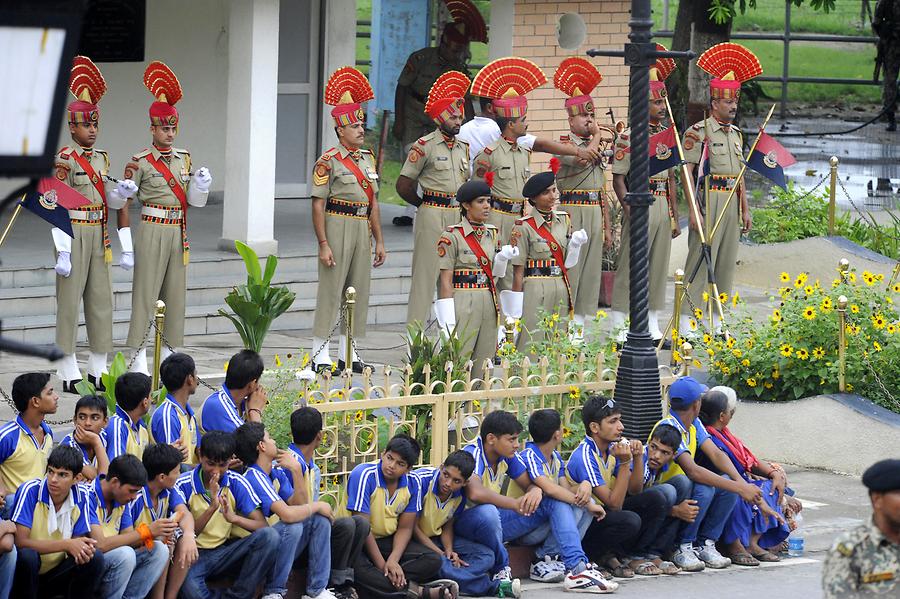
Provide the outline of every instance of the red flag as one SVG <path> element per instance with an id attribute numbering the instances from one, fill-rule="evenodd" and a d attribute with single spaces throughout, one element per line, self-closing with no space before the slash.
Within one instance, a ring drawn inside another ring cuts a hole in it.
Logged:
<path id="1" fill-rule="evenodd" d="M 664 130 L 651 136 L 648 145 L 648 150 L 650 158 L 650 175 L 651 177 L 663 171 L 678 165 L 681 162 L 677 150 L 676 137 L 677 133 L 673 125 Z"/>
<path id="2" fill-rule="evenodd" d="M 48 196 L 52 197 L 58 205 L 66 209 L 74 209 L 91 204 L 90 200 L 66 184 L 54 177 L 40 179 L 37 186 L 37 192 L 43 196 Z"/>
<path id="3" fill-rule="evenodd" d="M 783 169 L 796 163 L 796 159 L 778 142 L 766 133 L 762 132 L 756 147 L 746 163 L 748 167 L 769 179 L 782 188 L 786 188 L 786 184 Z"/>

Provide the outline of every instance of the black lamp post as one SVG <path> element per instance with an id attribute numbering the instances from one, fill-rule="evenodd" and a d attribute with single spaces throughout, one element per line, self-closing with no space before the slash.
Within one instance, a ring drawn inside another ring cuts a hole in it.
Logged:
<path id="1" fill-rule="evenodd" d="M 649 135 L 648 131 L 649 111 L 649 68 L 659 57 L 678 58 L 693 58 L 694 52 L 659 52 L 652 40 L 651 0 L 632 0 L 629 41 L 623 51 L 588 50 L 588 56 L 611 56 L 624 57 L 625 63 L 630 66 L 629 87 L 629 125 L 631 132 L 631 155 L 626 202 L 630 207 L 630 293 L 629 297 L 630 327 L 621 355 L 617 373 L 614 399 L 622 411 L 622 418 L 627 436 L 645 440 L 656 422 L 661 418 L 661 398 L 657 355 L 648 330 L 648 275 L 649 241 L 648 232 L 649 208 L 655 199 L 649 190 Z"/>

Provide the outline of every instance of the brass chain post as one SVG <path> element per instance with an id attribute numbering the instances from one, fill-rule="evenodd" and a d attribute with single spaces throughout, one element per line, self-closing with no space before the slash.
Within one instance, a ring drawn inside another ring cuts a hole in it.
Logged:
<path id="1" fill-rule="evenodd" d="M 846 342 L 846 311 L 848 300 L 846 296 L 842 295 L 838 297 L 837 308 L 839 319 L 838 344 L 839 367 L 838 378 L 839 392 L 843 393 L 846 392 L 846 381 L 845 377 L 846 359 L 846 352 L 845 348 Z"/>
<path id="2" fill-rule="evenodd" d="M 346 289 L 345 295 L 346 315 L 346 336 L 347 340 L 344 359 L 345 363 L 345 370 L 352 373 L 353 361 L 353 352 L 352 331 L 354 320 L 354 311 L 356 300 L 356 289 L 351 286 Z"/>
<path id="3" fill-rule="evenodd" d="M 672 340 L 671 343 L 672 350 L 677 349 L 678 336 L 683 333 L 677 329 L 681 312 L 684 294 L 684 269 L 676 269 L 674 276 L 674 283 L 675 289 L 673 311 L 671 331 Z M 663 341 L 661 338 L 658 348 L 658 350 L 662 348 Z M 674 358 L 671 358 L 670 365 L 675 366 Z"/>
<path id="4" fill-rule="evenodd" d="M 683 366 L 681 370 L 681 376 L 689 376 L 692 357 L 692 352 L 693 348 L 691 343 L 686 341 L 681 347 L 681 351 Z"/>
<path id="5" fill-rule="evenodd" d="M 829 161 L 830 167 L 830 185 L 829 194 L 830 198 L 828 214 L 828 235 L 832 237 L 835 233 L 836 194 L 837 180 L 837 171 L 839 160 L 836 156 L 832 156 Z"/>
<path id="6" fill-rule="evenodd" d="M 161 300 L 157 300 L 154 314 L 155 328 L 156 329 L 154 343 L 154 365 L 152 371 L 152 383 L 151 388 L 153 392 L 159 390 L 159 374 L 164 325 L 165 320 L 166 304 Z"/>

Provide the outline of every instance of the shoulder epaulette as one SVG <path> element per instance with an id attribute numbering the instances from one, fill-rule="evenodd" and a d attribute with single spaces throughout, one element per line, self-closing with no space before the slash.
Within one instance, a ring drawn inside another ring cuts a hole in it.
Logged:
<path id="1" fill-rule="evenodd" d="M 65 146 L 59 151 L 58 156 L 61 158 L 68 159 L 70 156 L 72 150 L 67 146 Z"/>
<path id="2" fill-rule="evenodd" d="M 140 159 L 152 154 L 152 152 L 150 149 L 146 149 L 132 156 L 132 160 L 135 161 L 140 160 Z"/>
<path id="3" fill-rule="evenodd" d="M 173 148 L 174 151 L 179 154 L 184 155 L 190 155 L 190 153 L 188 150 L 180 148 Z"/>
<path id="4" fill-rule="evenodd" d="M 417 140 L 417 143 L 421 145 L 426 145 L 428 141 L 430 141 L 434 136 L 436 132 L 434 131 L 433 131 L 421 137 Z"/>
<path id="5" fill-rule="evenodd" d="M 524 217 L 520 219 L 516 219 L 514 224 L 516 225 L 520 225 L 524 224 L 525 220 L 531 217 Z"/>
<path id="6" fill-rule="evenodd" d="M 494 230 L 495 231 L 499 229 L 494 225 L 486 223 L 485 225 L 484 225 L 486 229 L 490 230 Z"/>
<path id="7" fill-rule="evenodd" d="M 483 150 L 484 153 L 489 155 L 492 154 L 493 150 L 493 149 L 489 147 L 485 147 Z"/>
<path id="8" fill-rule="evenodd" d="M 457 136 L 456 138 L 455 136 L 455 143 L 459 143 L 468 146 L 470 145 L 469 141 L 468 141 Z"/>
<path id="9" fill-rule="evenodd" d="M 92 150 L 96 153 L 107 155 L 108 153 L 107 151 L 102 149 L 95 148 Z"/>
<path id="10" fill-rule="evenodd" d="M 564 143 L 570 142 L 570 139 L 568 135 L 560 135 L 560 141 Z"/>
<path id="11" fill-rule="evenodd" d="M 329 160 L 334 156 L 338 154 L 338 152 L 337 148 L 333 147 L 324 152 L 320 158 L 320 160 Z"/>
<path id="12" fill-rule="evenodd" d="M 700 123 L 696 123 L 691 127 L 695 130 L 699 131 L 703 129 L 704 127 L 703 122 L 698 122 Z"/>
<path id="13" fill-rule="evenodd" d="M 456 224 L 448 226 L 446 229 L 447 232 L 450 232 L 457 228 L 462 228 L 463 224 L 461 222 Z"/>

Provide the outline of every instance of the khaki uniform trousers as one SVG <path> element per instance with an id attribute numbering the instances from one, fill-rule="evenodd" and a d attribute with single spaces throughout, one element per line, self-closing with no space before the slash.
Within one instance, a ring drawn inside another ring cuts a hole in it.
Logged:
<path id="1" fill-rule="evenodd" d="M 85 321 L 90 349 L 93 353 L 107 353 L 113 350 L 112 333 L 113 306 L 110 267 L 104 260 L 102 226 L 72 224 L 74 234 L 70 255 L 72 270 L 68 277 L 56 276 L 57 315 L 56 324 L 56 343 L 68 356 L 75 353 L 80 304 L 83 296 Z"/>
<path id="2" fill-rule="evenodd" d="M 454 289 L 453 294 L 457 327 L 457 333 L 463 341 L 463 355 L 471 353 L 473 364 L 472 376 L 480 378 L 484 375 L 484 360 L 492 360 L 497 350 L 497 331 L 498 321 L 496 308 L 489 289 Z"/>
<path id="3" fill-rule="evenodd" d="M 665 306 L 666 288 L 672 236 L 667 197 L 659 194 L 649 209 L 648 239 L 649 243 L 649 310 L 662 310 Z M 629 314 L 629 295 L 630 283 L 629 279 L 630 259 L 630 222 L 626 218 L 623 223 L 621 247 L 615 281 L 611 309 Z"/>
<path id="4" fill-rule="evenodd" d="M 326 267 L 320 261 L 318 267 L 318 283 L 313 331 L 313 336 L 320 338 L 327 339 L 337 319 L 340 307 L 343 305 L 346 288 L 352 286 L 356 291 L 356 301 L 354 315 L 353 337 L 363 337 L 366 332 L 372 264 L 371 235 L 368 219 L 341 216 L 325 213 L 326 238 L 333 252 L 335 267 Z M 346 334 L 346 325 L 342 322 L 340 329 L 341 334 Z"/>
<path id="5" fill-rule="evenodd" d="M 594 315 L 598 308 L 603 264 L 603 247 L 604 241 L 603 214 L 601 206 L 586 206 L 561 204 L 558 209 L 564 211 L 570 215 L 572 230 L 584 229 L 588 236 L 588 243 L 581 247 L 578 263 L 567 271 L 574 301 L 574 313 L 581 315 Z"/>
<path id="6" fill-rule="evenodd" d="M 523 324 L 516 343 L 517 350 L 522 353 L 526 353 L 531 344 L 543 341 L 538 336 L 542 334 L 539 330 L 539 324 L 541 319 L 540 308 L 547 314 L 559 313 L 561 322 L 565 322 L 568 316 L 568 295 L 565 283 L 561 276 L 555 277 L 525 277 L 523 288 L 524 295 L 523 302 Z"/>
<path id="7" fill-rule="evenodd" d="M 135 247 L 135 263 L 132 294 L 132 311 L 127 343 L 130 348 L 140 348 L 143 342 L 158 299 L 165 302 L 166 308 L 163 334 L 172 347 L 183 347 L 186 298 L 186 273 L 187 267 L 184 263 L 182 234 L 179 224 L 159 224 L 142 221 L 136 234 Z"/>
<path id="8" fill-rule="evenodd" d="M 424 325 L 430 317 L 430 311 L 434 299 L 440 272 L 436 248 L 441 235 L 446 229 L 460 221 L 460 212 L 458 207 L 441 208 L 424 204 L 417 209 L 414 230 L 414 250 L 412 264 L 412 274 L 407 315 L 407 325 L 417 320 Z"/>

